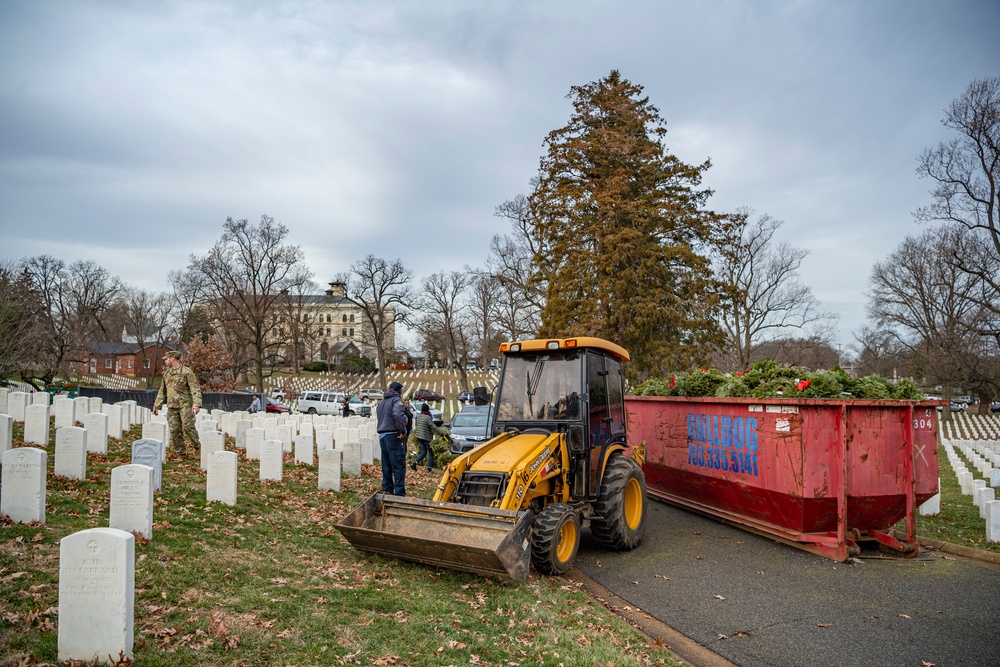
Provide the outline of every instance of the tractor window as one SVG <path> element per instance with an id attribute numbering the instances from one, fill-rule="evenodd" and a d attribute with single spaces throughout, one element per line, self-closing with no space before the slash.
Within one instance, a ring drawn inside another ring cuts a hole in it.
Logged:
<path id="1" fill-rule="evenodd" d="M 535 421 L 580 420 L 580 400 L 582 379 L 581 356 L 575 352 L 515 356 L 507 357 L 500 395 L 497 400 L 497 421 Z"/>
<path id="2" fill-rule="evenodd" d="M 611 433 L 609 428 L 608 411 L 607 373 L 605 369 L 605 358 L 601 355 L 592 352 L 588 353 L 588 376 L 591 446 L 600 449 L 608 439 Z"/>
<path id="3" fill-rule="evenodd" d="M 625 431 L 625 416 L 623 396 L 623 380 L 621 362 L 616 359 L 608 357 L 605 360 L 605 369 L 607 370 L 608 404 L 611 421 L 611 433 L 620 433 Z"/>

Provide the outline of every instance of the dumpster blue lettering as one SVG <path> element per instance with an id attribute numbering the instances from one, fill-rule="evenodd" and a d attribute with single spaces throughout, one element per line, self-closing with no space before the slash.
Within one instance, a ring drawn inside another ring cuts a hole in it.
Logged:
<path id="1" fill-rule="evenodd" d="M 688 461 L 689 465 L 758 476 L 757 459 L 758 440 L 757 435 L 758 422 L 754 417 L 749 418 L 687 413 L 688 446 L 689 452 Z"/>

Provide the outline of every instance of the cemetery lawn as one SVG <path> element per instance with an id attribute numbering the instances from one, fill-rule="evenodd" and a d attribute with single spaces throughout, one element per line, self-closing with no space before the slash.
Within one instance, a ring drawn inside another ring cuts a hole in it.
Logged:
<path id="1" fill-rule="evenodd" d="M 512 667 L 516 665 L 681 665 L 668 651 L 627 624 L 566 579 L 531 574 L 525 583 L 441 570 L 355 552 L 332 526 L 380 485 L 380 471 L 366 465 L 362 479 L 344 478 L 341 493 L 317 490 L 317 468 L 294 465 L 286 453 L 283 482 L 261 483 L 256 463 L 240 460 L 237 506 L 205 503 L 205 478 L 195 458 L 165 462 L 162 491 L 155 496 L 153 541 L 137 539 L 135 548 L 134 663 L 145 666 L 218 665 L 471 665 Z M 141 437 L 138 425 L 121 440 L 109 438 L 109 456 L 88 455 L 87 480 L 70 480 L 53 476 L 55 429 L 49 438 L 46 525 L 0 524 L 0 666 L 57 664 L 59 539 L 76 531 L 108 525 L 111 468 L 130 462 L 130 443 Z M 429 499 L 440 476 L 408 472 L 408 493 Z M 14 424 L 13 446 L 23 446 L 23 424 Z M 230 437 L 226 448 L 235 451 Z"/>
<path id="2" fill-rule="evenodd" d="M 938 452 L 939 475 L 941 480 L 941 513 L 937 516 L 925 516 L 917 515 L 917 535 L 990 552 L 1000 553 L 1000 543 L 987 542 L 985 532 L 985 520 L 981 518 L 971 496 L 963 495 L 956 475 L 943 448 L 939 447 Z M 897 530 L 905 531 L 905 520 L 896 525 Z M 974 473 L 977 479 L 982 478 L 978 473 Z M 958 455 L 964 459 L 961 451 L 957 451 Z"/>

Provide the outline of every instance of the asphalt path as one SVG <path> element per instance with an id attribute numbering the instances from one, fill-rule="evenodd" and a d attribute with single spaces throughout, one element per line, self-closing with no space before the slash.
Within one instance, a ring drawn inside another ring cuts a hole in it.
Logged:
<path id="1" fill-rule="evenodd" d="M 575 566 L 620 598 L 733 663 L 743 666 L 905 666 L 1000 665 L 1000 566 L 958 556 L 922 550 L 916 559 L 860 559 L 844 565 L 655 500 L 650 503 L 646 538 L 636 551 L 620 553 L 604 551 L 585 534 Z"/>

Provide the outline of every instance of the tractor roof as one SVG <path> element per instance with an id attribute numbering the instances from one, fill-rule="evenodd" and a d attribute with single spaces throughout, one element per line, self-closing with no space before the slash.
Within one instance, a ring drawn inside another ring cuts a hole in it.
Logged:
<path id="1" fill-rule="evenodd" d="M 521 352 L 533 352 L 551 350 L 577 349 L 581 348 L 598 349 L 624 362 L 630 360 L 630 355 L 625 349 L 609 341 L 594 337 L 574 337 L 570 338 L 555 338 L 537 339 L 522 341 L 505 342 L 500 345 L 499 351 L 505 354 Z"/>

